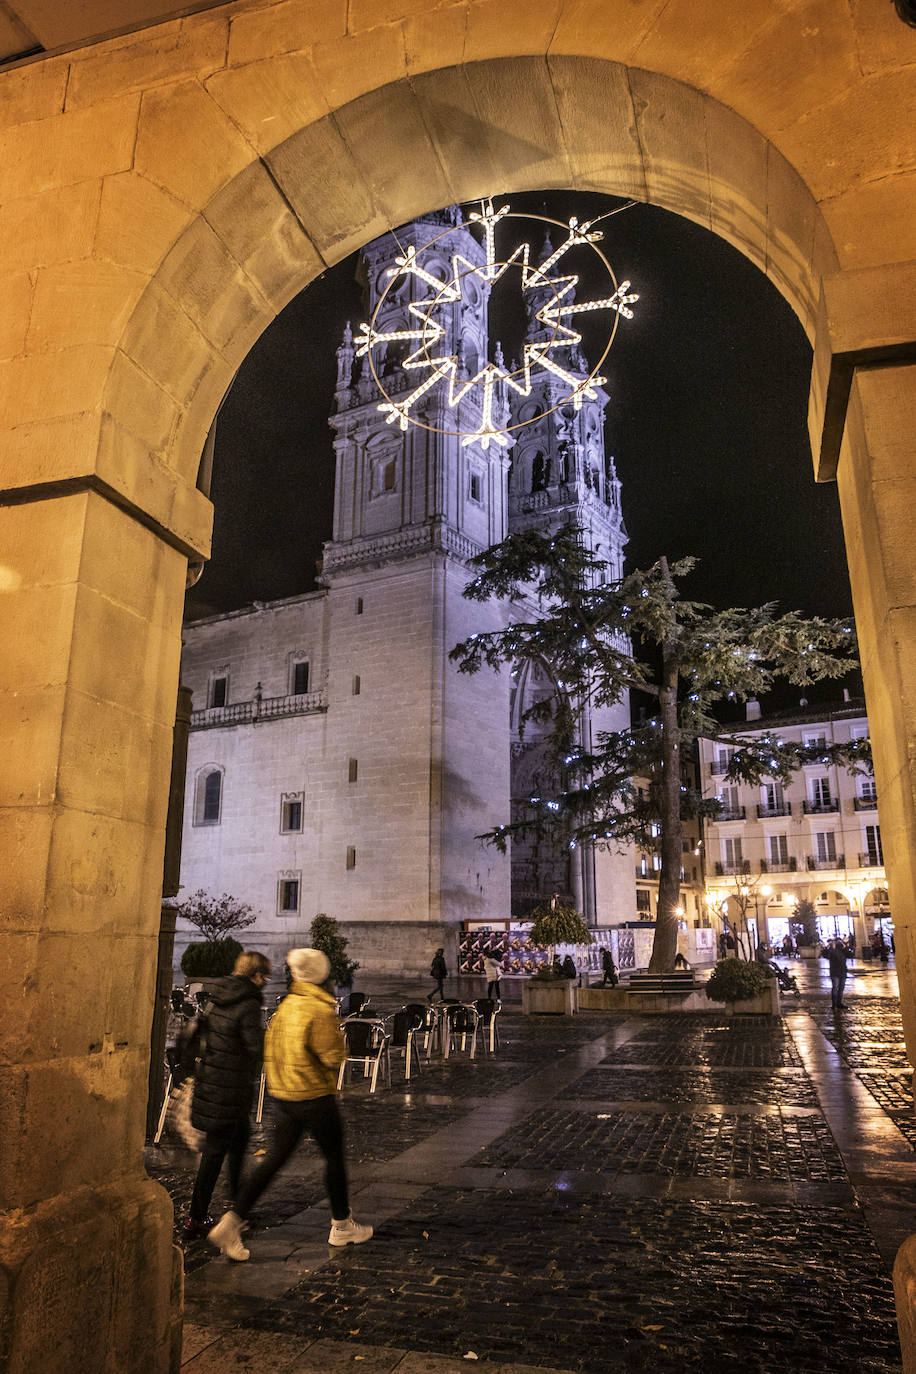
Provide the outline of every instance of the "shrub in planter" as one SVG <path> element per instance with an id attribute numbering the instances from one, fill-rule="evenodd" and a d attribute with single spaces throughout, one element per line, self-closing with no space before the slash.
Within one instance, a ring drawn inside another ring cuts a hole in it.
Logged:
<path id="1" fill-rule="evenodd" d="M 336 986 L 342 988 L 352 988 L 354 974 L 360 967 L 359 963 L 350 959 L 347 953 L 348 941 L 340 932 L 338 920 L 319 912 L 313 919 L 310 934 L 311 947 L 322 951 L 327 957 L 331 966 L 331 977 Z"/>
<path id="2" fill-rule="evenodd" d="M 554 951 L 557 944 L 591 944 L 593 937 L 578 910 L 554 897 L 549 904 L 538 905 L 532 912 L 532 926 L 529 937 L 533 944 L 548 947 L 547 973 L 539 969 L 535 976 L 543 979 L 568 976 L 563 973 L 557 974 L 553 968 Z"/>
<path id="3" fill-rule="evenodd" d="M 705 986 L 706 997 L 712 1000 L 720 1002 L 742 1001 L 754 998 L 765 991 L 772 976 L 769 970 L 757 962 L 748 963 L 738 959 L 730 958 L 718 962 Z"/>
<path id="4" fill-rule="evenodd" d="M 242 946 L 232 936 L 216 940 L 190 944 L 183 953 L 181 960 L 181 969 L 188 978 L 203 978 L 224 976 L 232 973 L 236 959 L 243 951 Z"/>

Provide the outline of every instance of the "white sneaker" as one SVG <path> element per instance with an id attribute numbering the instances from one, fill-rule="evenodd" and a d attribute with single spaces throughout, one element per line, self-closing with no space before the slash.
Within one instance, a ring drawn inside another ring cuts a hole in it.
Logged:
<path id="1" fill-rule="evenodd" d="M 250 1258 L 250 1251 L 241 1244 L 242 1219 L 233 1211 L 227 1211 L 220 1220 L 209 1232 L 207 1238 L 209 1243 L 219 1248 L 220 1252 L 235 1262 L 245 1262 Z"/>
<path id="2" fill-rule="evenodd" d="M 373 1234 L 373 1227 L 369 1225 L 361 1225 L 355 1222 L 351 1214 L 346 1220 L 332 1220 L 328 1244 L 334 1246 L 344 1246 L 350 1244 L 358 1244 L 369 1240 Z"/>

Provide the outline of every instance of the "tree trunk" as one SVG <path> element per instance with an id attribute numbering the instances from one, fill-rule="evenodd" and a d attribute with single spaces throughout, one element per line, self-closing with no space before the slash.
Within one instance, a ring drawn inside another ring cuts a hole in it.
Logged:
<path id="1" fill-rule="evenodd" d="M 660 776 L 661 867 L 659 875 L 657 924 L 649 966 L 650 973 L 672 972 L 677 951 L 678 916 L 682 846 L 680 743 L 677 694 L 679 677 L 676 636 L 673 632 L 664 645 L 659 706 L 662 731 L 662 758 Z M 659 561 L 667 576 L 667 562 L 663 559 Z"/>

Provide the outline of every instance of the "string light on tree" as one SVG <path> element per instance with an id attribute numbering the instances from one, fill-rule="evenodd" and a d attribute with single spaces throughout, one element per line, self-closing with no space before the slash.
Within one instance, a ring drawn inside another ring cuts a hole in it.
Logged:
<path id="1" fill-rule="evenodd" d="M 507 204 L 495 209 L 490 199 L 467 218 L 482 231 L 483 262 L 471 262 L 462 252 L 451 253 L 451 271 L 440 276 L 423 264 L 434 248 L 441 258 L 443 243 L 457 229 L 453 224 L 418 250 L 411 244 L 387 272 L 389 282 L 379 298 L 370 321 L 360 326 L 357 356 L 366 358 L 373 378 L 384 399 L 378 408 L 404 432 L 410 423 L 460 436 L 463 444 L 510 446 L 512 433 L 531 421 L 508 422 L 508 409 L 503 402 L 508 387 L 521 397 L 528 397 L 538 372 L 549 372 L 567 387 L 552 409 L 571 402 L 578 411 L 584 399 L 594 400 L 606 379 L 599 371 L 612 344 L 620 318 L 631 319 L 638 295 L 630 291 L 630 281 L 618 282 L 606 257 L 596 245 L 604 237 L 591 220 L 581 223 L 573 216 L 565 223 L 543 216 L 512 212 Z M 511 267 L 519 271 L 522 296 L 529 300 L 534 324 L 542 326 L 541 337 L 525 339 L 520 364 L 508 368 L 498 344 L 493 356 L 468 377 L 457 354 L 442 352 L 448 332 L 437 314 L 461 300 L 472 279 L 488 293 Z M 497 243 L 497 225 L 513 220 L 532 220 L 563 231 L 566 237 L 541 263 L 535 263 L 529 241 L 518 242 L 500 258 Z M 580 273 L 555 271 L 570 249 L 586 247 L 597 259 L 608 282 L 606 293 L 592 301 L 574 299 Z M 573 369 L 583 361 L 578 347 L 583 337 L 571 322 L 575 317 L 601 311 L 609 311 L 613 320 L 600 357 L 593 368 L 581 376 Z M 407 302 L 407 328 L 378 328 L 379 316 L 390 311 L 389 296 L 398 281 L 411 279 L 420 284 L 420 298 Z M 390 345 L 409 344 L 412 349 L 396 369 L 417 383 L 404 394 L 394 398 L 383 384 L 381 363 Z M 418 403 L 440 385 L 447 409 L 454 414 L 454 427 L 446 430 L 419 417 Z M 476 400 L 473 429 L 460 428 L 459 408 L 467 396 Z M 535 310 L 532 292 L 548 298 Z"/>

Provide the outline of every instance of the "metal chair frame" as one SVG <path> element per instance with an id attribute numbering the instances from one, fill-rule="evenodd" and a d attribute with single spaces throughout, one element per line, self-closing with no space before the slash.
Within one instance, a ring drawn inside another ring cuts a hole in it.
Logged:
<path id="1" fill-rule="evenodd" d="M 425 1003 L 405 1003 L 399 1010 L 412 1013 L 420 1019 L 420 1025 L 415 1035 L 422 1038 L 422 1049 L 428 1064 L 438 1043 L 438 1019 L 435 1006 Z"/>
<path id="2" fill-rule="evenodd" d="M 450 1055 L 453 1041 L 460 1039 L 459 1051 L 463 1053 L 469 1040 L 470 1044 L 469 1059 L 475 1059 L 478 1032 L 480 1028 L 480 1015 L 475 1005 L 461 1003 L 447 1003 L 444 1016 L 445 1044 L 443 1053 L 446 1058 Z"/>
<path id="3" fill-rule="evenodd" d="M 475 1004 L 480 1019 L 479 1026 L 485 1050 L 490 1054 L 494 1054 L 499 1045 L 499 1035 L 497 1019 L 501 1009 L 501 1003 L 492 999 L 478 999 Z"/>
<path id="4" fill-rule="evenodd" d="M 403 1050 L 405 1057 L 405 1082 L 411 1078 L 411 1056 L 415 1056 L 417 1072 L 422 1072 L 422 1065 L 416 1039 L 424 1030 L 424 1019 L 417 1010 L 403 1007 L 398 1011 L 385 1019 L 388 1027 L 389 1040 L 388 1055 Z M 399 1038 L 398 1021 L 400 1017 L 410 1018 L 414 1024 L 408 1024 L 403 1039 Z"/>
<path id="5" fill-rule="evenodd" d="M 381 1019 L 353 1016 L 345 1019 L 341 1024 L 341 1030 L 347 1041 L 347 1058 L 340 1067 L 338 1079 L 338 1091 L 343 1087 L 348 1066 L 362 1063 L 365 1078 L 371 1077 L 370 1092 L 375 1093 L 380 1065 L 384 1063 L 388 1086 L 391 1085 L 389 1038 L 385 1023 Z M 352 1053 L 348 1031 L 349 1027 L 367 1028 L 363 1034 L 364 1046 L 362 1053 Z"/>

